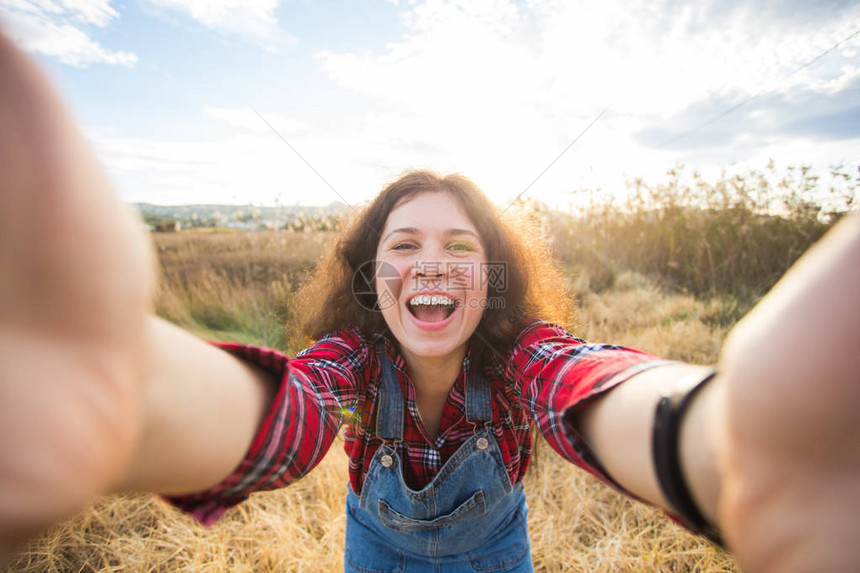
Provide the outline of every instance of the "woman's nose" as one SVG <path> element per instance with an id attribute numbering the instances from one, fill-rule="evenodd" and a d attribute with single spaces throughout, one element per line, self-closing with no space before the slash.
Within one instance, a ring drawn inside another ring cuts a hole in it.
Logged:
<path id="1" fill-rule="evenodd" d="M 419 277 L 437 278 L 445 275 L 445 263 L 440 261 L 417 260 L 413 263 L 412 270 L 412 276 Z"/>
<path id="2" fill-rule="evenodd" d="M 447 275 L 446 266 L 445 262 L 438 260 L 416 260 L 413 264 L 412 268 L 413 290 L 417 291 L 422 290 L 433 290 L 444 289 Z"/>

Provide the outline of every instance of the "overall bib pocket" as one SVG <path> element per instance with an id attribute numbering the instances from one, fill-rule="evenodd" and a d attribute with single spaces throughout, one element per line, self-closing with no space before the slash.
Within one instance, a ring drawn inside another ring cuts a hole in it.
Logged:
<path id="1" fill-rule="evenodd" d="M 378 505 L 380 519 L 385 526 L 396 531 L 411 532 L 435 529 L 446 526 L 450 526 L 486 514 L 486 507 L 483 491 L 479 490 L 465 502 L 449 513 L 429 520 L 415 519 L 401 513 L 392 508 L 385 500 L 379 500 Z"/>

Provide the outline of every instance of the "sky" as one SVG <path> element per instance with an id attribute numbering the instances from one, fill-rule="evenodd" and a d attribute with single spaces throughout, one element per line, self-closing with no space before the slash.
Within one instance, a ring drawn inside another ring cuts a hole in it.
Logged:
<path id="1" fill-rule="evenodd" d="M 165 204 L 324 205 L 339 201 L 358 206 L 408 167 L 463 173 L 475 181 L 501 206 L 520 196 L 563 207 L 587 190 L 600 195 L 620 195 L 634 177 L 656 184 L 678 164 L 712 179 L 722 170 L 762 169 L 772 158 L 778 167 L 809 165 L 822 174 L 840 162 L 853 174 L 860 170 L 860 2 L 836 0 L 601 0 L 320 1 L 306 0 L 1 0 L 0 27 L 38 60 L 58 87 L 124 201 Z"/>

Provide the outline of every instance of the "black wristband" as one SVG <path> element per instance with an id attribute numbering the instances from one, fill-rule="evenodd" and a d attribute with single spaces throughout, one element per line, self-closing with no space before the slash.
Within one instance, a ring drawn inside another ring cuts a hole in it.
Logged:
<path id="1" fill-rule="evenodd" d="M 685 527 L 696 533 L 703 535 L 716 544 L 723 546 L 718 530 L 700 512 L 689 490 L 681 468 L 679 453 L 680 426 L 686 409 L 697 392 L 710 380 L 715 376 L 716 372 L 712 371 L 689 390 L 679 390 L 668 396 L 663 396 L 657 405 L 652 436 L 652 451 L 657 477 L 662 493 L 675 514 Z"/>

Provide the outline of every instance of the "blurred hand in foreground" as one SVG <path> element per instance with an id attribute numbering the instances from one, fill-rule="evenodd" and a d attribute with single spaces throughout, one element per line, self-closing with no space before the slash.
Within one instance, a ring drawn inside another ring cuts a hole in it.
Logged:
<path id="1" fill-rule="evenodd" d="M 148 241 L 141 225 L 111 191 L 107 179 L 41 71 L 8 40 L 0 34 L 0 555 L 9 551 L 9 546 L 84 507 L 95 495 L 108 491 L 124 472 L 137 437 L 139 384 L 145 357 L 145 320 L 150 304 L 154 275 Z"/>
<path id="2" fill-rule="evenodd" d="M 860 215 L 847 217 L 803 257 L 749 315 L 735 327 L 726 343 L 719 368 L 727 381 L 722 429 L 727 447 L 719 510 L 726 539 L 746 570 L 787 573 L 805 571 L 860 571 L 860 424 L 860 252 Z"/>

